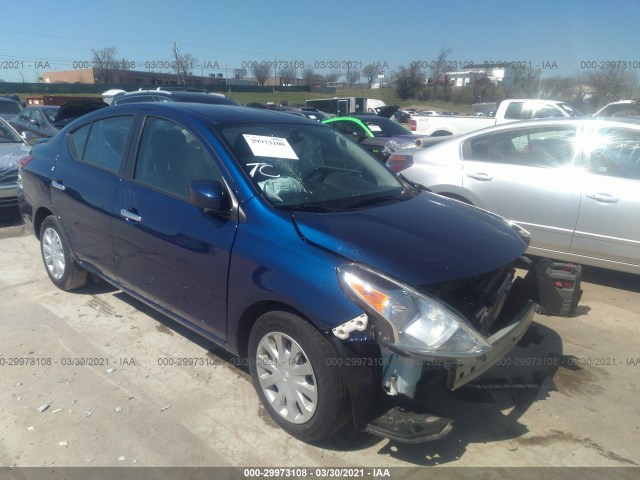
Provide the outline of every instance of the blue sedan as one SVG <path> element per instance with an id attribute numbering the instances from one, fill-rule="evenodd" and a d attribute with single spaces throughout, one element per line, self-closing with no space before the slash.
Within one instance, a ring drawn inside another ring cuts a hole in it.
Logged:
<path id="1" fill-rule="evenodd" d="M 395 407 L 377 408 L 379 400 L 399 404 L 400 398 L 414 398 L 420 377 L 429 369 L 451 388 L 458 388 L 486 371 L 523 336 L 533 318 L 534 304 L 513 272 L 528 243 L 526 232 L 494 215 L 420 190 L 398 178 L 355 143 L 330 127 L 295 116 L 234 106 L 191 104 L 132 104 L 101 109 L 74 121 L 48 142 L 38 145 L 20 162 L 19 203 L 26 224 L 39 240 L 46 273 L 54 284 L 65 291 L 83 287 L 89 275 L 98 276 L 247 361 L 258 396 L 276 422 L 293 436 L 311 443 L 331 436 L 350 422 L 358 429 L 403 441 L 415 442 L 443 437 L 451 428 L 451 420 Z"/>

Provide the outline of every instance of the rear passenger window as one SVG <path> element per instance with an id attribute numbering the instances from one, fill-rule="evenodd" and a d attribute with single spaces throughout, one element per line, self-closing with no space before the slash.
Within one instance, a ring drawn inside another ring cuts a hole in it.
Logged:
<path id="1" fill-rule="evenodd" d="M 125 144 L 134 116 L 128 115 L 109 118 L 97 121 L 76 130 L 69 135 L 72 153 L 75 159 L 116 173 L 120 168 Z"/>
<path id="2" fill-rule="evenodd" d="M 585 157 L 589 171 L 595 174 L 635 180 L 640 180 L 640 132 L 635 130 L 620 128 L 604 128 L 597 131 L 589 132 L 589 151 Z"/>
<path id="3" fill-rule="evenodd" d="M 85 148 L 87 139 L 92 126 L 93 125 L 89 124 L 73 132 L 69 135 L 71 151 L 72 155 L 76 160 L 80 161 L 84 153 Z"/>

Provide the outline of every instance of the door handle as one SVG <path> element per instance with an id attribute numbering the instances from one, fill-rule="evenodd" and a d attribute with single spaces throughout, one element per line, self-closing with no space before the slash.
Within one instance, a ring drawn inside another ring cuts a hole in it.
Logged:
<path id="1" fill-rule="evenodd" d="M 480 172 L 476 173 L 471 173 L 467 174 L 468 177 L 481 181 L 488 181 L 492 180 L 492 176 L 486 173 Z"/>
<path id="2" fill-rule="evenodd" d="M 617 203 L 619 200 L 619 198 L 609 194 L 605 193 L 587 193 L 586 196 L 587 197 L 603 203 Z"/>
<path id="3" fill-rule="evenodd" d="M 130 220 L 135 222 L 139 222 L 142 221 L 142 217 L 139 215 L 130 211 L 125 209 L 121 209 L 120 213 L 125 219 Z"/>
<path id="4" fill-rule="evenodd" d="M 51 186 L 56 189 L 60 191 L 65 191 L 66 187 L 63 184 L 61 180 L 56 180 L 51 182 Z"/>

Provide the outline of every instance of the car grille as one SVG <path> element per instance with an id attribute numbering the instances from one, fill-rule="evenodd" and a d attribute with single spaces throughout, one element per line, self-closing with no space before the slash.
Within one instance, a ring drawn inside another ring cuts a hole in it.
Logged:
<path id="1" fill-rule="evenodd" d="M 499 324 L 500 315 L 513 285 L 515 274 L 515 265 L 508 265 L 502 268 L 483 274 L 450 282 L 428 286 L 423 289 L 426 293 L 437 298 L 452 307 L 464 316 L 474 328 L 484 335 L 490 332 L 493 327 Z"/>

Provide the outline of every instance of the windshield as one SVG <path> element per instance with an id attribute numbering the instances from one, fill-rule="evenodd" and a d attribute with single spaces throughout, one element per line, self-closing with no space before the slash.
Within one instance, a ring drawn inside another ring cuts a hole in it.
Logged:
<path id="1" fill-rule="evenodd" d="M 20 137 L 4 120 L 0 119 L 0 143 L 23 143 Z"/>
<path id="2" fill-rule="evenodd" d="M 49 123 L 53 123 L 55 120 L 56 115 L 59 108 L 60 107 L 50 107 L 48 108 L 44 108 L 43 107 L 42 112 L 45 116 L 48 119 Z"/>
<path id="3" fill-rule="evenodd" d="M 369 129 L 375 137 L 403 135 L 412 135 L 411 131 L 408 130 L 396 122 L 392 120 L 382 117 L 376 118 L 367 118 L 365 119 L 361 118 L 361 120 Z"/>
<path id="4" fill-rule="evenodd" d="M 583 113 L 574 108 L 570 105 L 566 103 L 560 103 L 559 106 L 561 108 L 570 116 L 573 117 L 583 116 Z"/>
<path id="5" fill-rule="evenodd" d="M 319 125 L 289 124 L 270 124 L 237 125 L 219 127 L 219 134 L 248 177 L 271 205 L 284 209 L 329 210 L 358 208 L 379 202 L 403 200 L 417 194 L 416 190 L 402 182 L 360 147 L 333 129 Z"/>

